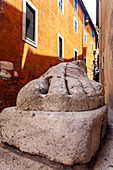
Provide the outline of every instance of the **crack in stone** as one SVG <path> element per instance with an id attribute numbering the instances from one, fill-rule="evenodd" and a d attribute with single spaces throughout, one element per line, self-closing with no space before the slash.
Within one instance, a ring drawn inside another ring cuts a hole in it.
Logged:
<path id="1" fill-rule="evenodd" d="M 68 62 L 66 65 L 64 77 L 65 82 L 65 86 L 67 90 L 69 96 L 70 94 L 71 96 L 70 90 L 69 92 L 68 82 L 66 78 L 66 72 L 68 64 Z"/>

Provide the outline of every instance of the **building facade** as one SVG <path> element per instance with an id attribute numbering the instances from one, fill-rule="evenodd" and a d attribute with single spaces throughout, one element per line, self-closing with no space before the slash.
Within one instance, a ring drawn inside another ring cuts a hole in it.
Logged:
<path id="1" fill-rule="evenodd" d="M 52 1 L 36 0 L 8 0 L 1 0 L 0 5 L 0 69 L 0 77 L 2 89 L 3 93 L 1 103 L 4 103 L 4 94 L 10 85 L 9 89 L 15 90 L 13 96 L 15 96 L 21 87 L 31 80 L 39 77 L 44 73 L 51 67 L 61 62 L 79 60 L 83 60 L 86 62 L 88 75 L 92 80 L 93 76 L 92 72 L 93 56 L 93 49 L 95 49 L 96 36 L 96 32 L 95 28 L 85 7 L 82 0 L 56 0 Z M 89 20 L 89 24 L 86 23 L 86 16 Z"/>
<path id="2" fill-rule="evenodd" d="M 108 105 L 113 109 L 113 81 L 112 77 L 113 69 L 113 24 L 113 1 L 109 0 L 97 0 L 97 20 L 97 27 L 99 31 L 100 38 L 99 47 L 99 58 L 100 82 L 104 85 L 105 93 L 105 100 Z"/>

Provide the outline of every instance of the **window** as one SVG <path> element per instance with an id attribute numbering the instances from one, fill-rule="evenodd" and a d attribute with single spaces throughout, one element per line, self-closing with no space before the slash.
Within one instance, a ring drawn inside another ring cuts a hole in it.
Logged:
<path id="1" fill-rule="evenodd" d="M 84 32 L 84 41 L 86 45 L 87 43 L 87 35 L 85 31 Z"/>
<path id="2" fill-rule="evenodd" d="M 93 39 L 94 37 L 94 32 L 91 28 L 91 35 Z"/>
<path id="3" fill-rule="evenodd" d="M 62 61 L 63 61 L 64 53 L 64 39 L 60 33 L 58 33 L 58 59 Z"/>
<path id="4" fill-rule="evenodd" d="M 78 22 L 76 18 L 74 16 L 74 29 L 78 34 Z"/>
<path id="5" fill-rule="evenodd" d="M 78 52 L 74 47 L 74 61 L 78 60 Z"/>
<path id="6" fill-rule="evenodd" d="M 87 60 L 85 56 L 84 57 L 84 61 L 87 67 Z"/>
<path id="7" fill-rule="evenodd" d="M 64 13 L 64 0 L 58 0 L 58 6 L 60 10 L 62 13 L 63 15 Z"/>
<path id="8" fill-rule="evenodd" d="M 91 51 L 93 51 L 93 43 L 91 41 Z"/>
<path id="9" fill-rule="evenodd" d="M 77 13 L 78 11 L 78 5 L 77 0 L 74 0 L 74 7 L 76 11 Z"/>
<path id="10" fill-rule="evenodd" d="M 35 47 L 37 47 L 37 43 L 38 31 L 38 11 L 32 3 L 28 0 L 23 0 L 23 23 L 22 28 L 23 30 L 22 35 L 22 39 L 26 42 Z"/>

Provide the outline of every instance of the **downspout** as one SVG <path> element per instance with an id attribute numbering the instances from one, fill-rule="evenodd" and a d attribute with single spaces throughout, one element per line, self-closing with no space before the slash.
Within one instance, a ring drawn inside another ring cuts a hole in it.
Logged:
<path id="1" fill-rule="evenodd" d="M 82 11 L 82 62 L 83 60 L 83 9 Z"/>
<path id="2" fill-rule="evenodd" d="M 100 1 L 99 8 L 100 10 L 99 15 L 100 13 L 99 17 L 100 15 L 99 22 L 99 34 L 100 38 L 99 36 L 100 41 L 99 52 L 99 56 L 100 66 L 100 70 L 99 73 L 100 71 L 99 77 L 100 83 L 102 79 L 101 76 L 103 75 L 101 74 L 102 70 L 102 28 L 101 30 L 102 24 L 102 4 L 101 0 Z"/>
<path id="3" fill-rule="evenodd" d="M 99 0 L 96 0 L 96 25 L 98 28 L 99 24 Z"/>

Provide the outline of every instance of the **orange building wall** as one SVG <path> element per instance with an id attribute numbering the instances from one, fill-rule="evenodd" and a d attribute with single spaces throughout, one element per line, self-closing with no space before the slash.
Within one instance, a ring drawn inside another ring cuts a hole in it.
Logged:
<path id="1" fill-rule="evenodd" d="M 91 68 L 91 62 L 93 62 L 93 55 L 91 51 L 91 40 L 95 44 L 95 37 L 93 40 L 91 37 L 91 28 L 89 24 L 86 28 L 84 25 L 84 23 L 82 20 L 84 17 L 80 6 L 78 3 L 78 12 L 75 11 L 74 6 L 74 1 L 70 0 L 64 1 L 64 16 L 61 12 L 58 7 L 58 1 L 54 0 L 54 4 L 51 0 L 47 1 L 43 0 L 30 0 L 38 10 L 38 48 L 33 47 L 22 40 L 22 12 L 23 0 L 2 0 L 2 3 L 0 3 L 0 22 L 0 38 L 0 61 L 5 61 L 12 62 L 14 67 L 14 72 L 15 70 L 18 76 L 16 78 L 13 71 L 12 74 L 12 79 L 19 79 L 19 87 L 15 91 L 15 99 L 19 89 L 32 79 L 37 78 L 47 71 L 50 66 L 50 64 L 55 65 L 62 62 L 58 60 L 58 32 L 63 36 L 64 40 L 64 61 L 74 61 L 74 47 L 78 52 L 78 59 L 82 59 L 82 44 L 84 50 L 83 52 L 87 59 L 88 75 L 92 79 Z M 78 34 L 74 30 L 74 15 L 78 21 Z M 84 44 L 84 29 L 87 34 L 87 44 Z M 2 79 L 4 80 L 0 79 L 2 85 L 8 80 Z M 2 100 L 0 101 L 4 101 L 4 94 Z"/>
<path id="2" fill-rule="evenodd" d="M 86 29 L 84 25 L 84 31 L 86 32 L 87 36 L 87 44 L 83 43 L 84 48 L 84 52 L 83 52 L 87 59 L 87 73 L 89 78 L 92 79 L 93 79 L 93 75 L 91 71 L 91 63 L 93 63 L 94 56 L 92 51 L 91 50 L 91 41 L 93 44 L 93 49 L 97 48 L 96 47 L 95 42 L 95 36 L 93 39 L 91 36 L 91 27 L 89 24 Z"/>

